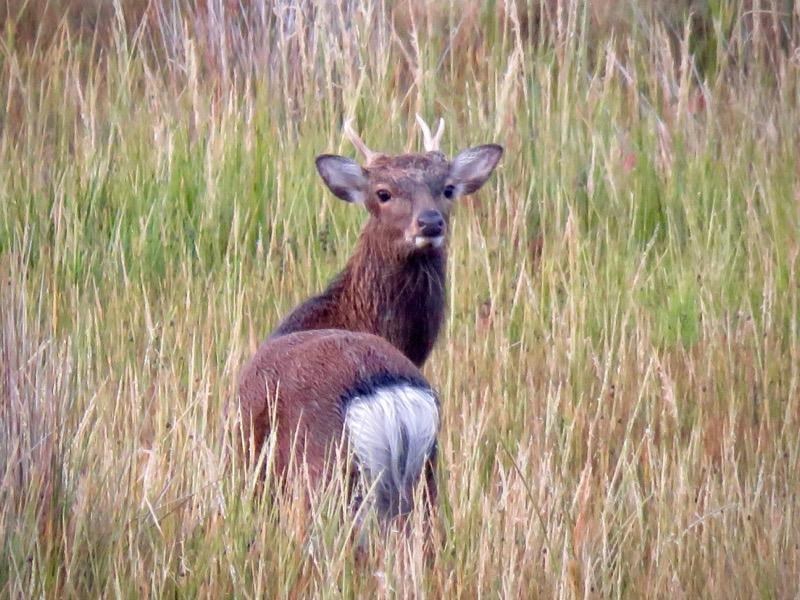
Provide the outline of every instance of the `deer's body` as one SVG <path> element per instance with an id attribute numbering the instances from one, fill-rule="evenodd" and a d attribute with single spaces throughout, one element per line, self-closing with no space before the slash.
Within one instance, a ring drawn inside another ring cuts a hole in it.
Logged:
<path id="1" fill-rule="evenodd" d="M 302 463 L 312 480 L 325 478 L 331 449 L 344 439 L 354 453 L 354 468 L 376 486 L 375 499 L 379 514 L 387 519 L 410 511 L 412 489 L 425 469 L 428 499 L 436 499 L 434 471 L 440 407 L 432 388 L 419 371 L 433 348 L 444 318 L 446 255 L 445 239 L 450 208 L 456 197 L 479 189 L 493 170 L 503 151 L 499 146 L 482 146 L 463 151 L 450 163 L 438 149 L 442 125 L 434 138 L 422 121 L 427 153 L 390 156 L 371 152 L 351 130 L 351 139 L 367 158 L 365 167 L 343 157 L 324 155 L 317 158 L 317 169 L 328 187 L 338 198 L 365 205 L 370 215 L 355 250 L 344 269 L 323 292 L 299 305 L 281 322 L 242 373 L 239 392 L 245 435 L 257 452 L 271 432 L 276 434 L 275 469 L 284 474 L 291 463 Z"/>
<path id="2" fill-rule="evenodd" d="M 439 420 L 438 400 L 430 386 L 416 367 L 385 340 L 370 334 L 324 329 L 290 334 L 266 341 L 243 373 L 240 394 L 241 410 L 252 417 L 250 434 L 256 448 L 260 448 L 274 425 L 273 418 L 279 423 L 273 466 L 276 472 L 285 474 L 293 462 L 307 472 L 312 481 L 322 481 L 329 475 L 331 451 L 345 437 L 360 458 L 360 467 L 369 477 L 381 480 L 376 490 L 376 501 L 380 512 L 394 515 L 407 512 L 416 482 L 426 462 L 435 460 L 435 443 Z M 428 494 L 435 498 L 436 488 L 429 468 Z M 406 439 L 394 439 L 403 431 Z"/>

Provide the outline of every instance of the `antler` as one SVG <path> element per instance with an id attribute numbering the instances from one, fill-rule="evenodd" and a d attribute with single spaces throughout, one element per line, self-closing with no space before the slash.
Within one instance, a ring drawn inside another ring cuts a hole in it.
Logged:
<path id="1" fill-rule="evenodd" d="M 432 135 L 429 127 L 419 114 L 416 114 L 416 120 L 422 131 L 423 135 L 423 143 L 424 147 L 427 152 L 435 151 L 439 151 L 439 144 L 444 132 L 444 119 L 440 118 L 435 135 Z"/>
<path id="2" fill-rule="evenodd" d="M 368 148 L 364 141 L 360 137 L 353 128 L 351 124 L 353 119 L 351 118 L 345 120 L 344 125 L 344 131 L 345 135 L 354 146 L 359 151 L 364 155 L 366 162 L 370 162 L 379 154 Z"/>

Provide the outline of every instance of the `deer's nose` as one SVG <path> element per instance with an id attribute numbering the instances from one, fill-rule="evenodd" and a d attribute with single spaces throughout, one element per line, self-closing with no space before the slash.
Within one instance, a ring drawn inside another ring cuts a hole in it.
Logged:
<path id="1" fill-rule="evenodd" d="M 423 212 L 417 217 L 417 223 L 420 229 L 420 234 L 427 237 L 437 237 L 442 235 L 444 227 L 444 219 L 439 211 L 431 209 Z"/>

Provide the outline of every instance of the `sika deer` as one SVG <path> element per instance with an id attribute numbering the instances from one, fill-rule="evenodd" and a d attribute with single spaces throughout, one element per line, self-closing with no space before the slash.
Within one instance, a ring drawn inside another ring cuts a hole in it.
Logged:
<path id="1" fill-rule="evenodd" d="M 322 155 L 316 159 L 317 170 L 333 194 L 346 201 L 365 205 L 369 215 L 351 259 L 325 291 L 296 307 L 264 342 L 241 376 L 239 395 L 246 438 L 257 453 L 271 431 L 276 433 L 275 469 L 282 474 L 297 455 L 304 459 L 309 476 L 318 482 L 329 474 L 326 459 L 343 435 L 352 450 L 357 468 L 375 484 L 377 511 L 385 520 L 410 511 L 413 489 L 425 466 L 428 500 L 433 503 L 437 494 L 434 475 L 439 414 L 438 398 L 419 370 L 430 353 L 443 322 L 445 303 L 446 240 L 450 210 L 457 197 L 474 192 L 485 183 L 503 153 L 499 145 L 485 145 L 465 150 L 450 161 L 438 150 L 444 124 L 441 119 L 435 136 L 417 115 L 424 137 L 425 153 L 392 156 L 371 151 L 346 122 L 344 131 L 366 158 L 364 166 L 342 156 Z"/>

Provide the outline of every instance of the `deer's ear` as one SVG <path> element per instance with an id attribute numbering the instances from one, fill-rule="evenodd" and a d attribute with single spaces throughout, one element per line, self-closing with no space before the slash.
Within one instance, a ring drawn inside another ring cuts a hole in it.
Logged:
<path id="1" fill-rule="evenodd" d="M 341 156 L 324 154 L 316 158 L 316 167 L 321 177 L 332 193 L 342 200 L 355 203 L 363 203 L 366 197 L 367 181 L 366 173 L 360 165 L 352 160 Z"/>
<path id="2" fill-rule="evenodd" d="M 487 181 L 503 154 L 503 147 L 495 144 L 488 144 L 467 149 L 461 152 L 452 160 L 449 175 L 449 181 L 456 187 L 458 195 L 470 194 L 476 191 Z"/>

